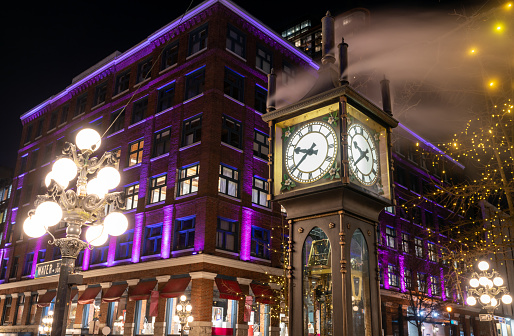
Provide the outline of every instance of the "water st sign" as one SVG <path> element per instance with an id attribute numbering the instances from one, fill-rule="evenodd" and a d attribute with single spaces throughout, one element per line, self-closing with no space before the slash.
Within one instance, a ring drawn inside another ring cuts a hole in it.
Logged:
<path id="1" fill-rule="evenodd" d="M 49 276 L 58 275 L 60 272 L 60 270 L 62 259 L 58 259 L 58 260 L 49 261 L 49 262 L 40 263 L 36 264 L 36 267 L 35 278 L 40 278 Z"/>

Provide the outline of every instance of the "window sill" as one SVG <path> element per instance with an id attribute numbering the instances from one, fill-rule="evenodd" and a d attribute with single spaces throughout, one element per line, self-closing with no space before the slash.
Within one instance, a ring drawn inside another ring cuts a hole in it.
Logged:
<path id="1" fill-rule="evenodd" d="M 241 202 L 241 199 L 237 198 L 236 197 L 221 193 L 222 192 L 218 192 L 218 195 L 228 199 L 233 200 L 239 202 Z"/>
<path id="2" fill-rule="evenodd" d="M 171 252 L 172 254 L 172 255 L 181 253 L 185 252 L 185 253 L 189 252 L 193 252 L 195 251 L 194 247 L 192 248 L 180 249 L 176 249 Z"/>
<path id="3" fill-rule="evenodd" d="M 164 110 L 160 111 L 153 116 L 156 117 L 157 117 L 174 109 L 174 107 L 170 107 Z"/>
<path id="4" fill-rule="evenodd" d="M 72 116 L 72 120 L 75 120 L 83 116 L 84 114 L 85 116 L 85 112 L 83 112 L 79 114 L 73 117 Z"/>
<path id="5" fill-rule="evenodd" d="M 47 133 L 48 134 L 56 130 L 56 127 L 52 127 L 54 128 L 48 130 Z"/>
<path id="6" fill-rule="evenodd" d="M 240 253 L 226 250 L 221 249 L 217 248 L 216 247 L 215 252 L 225 253 L 226 254 L 232 255 L 238 257 L 240 256 Z"/>
<path id="7" fill-rule="evenodd" d="M 138 164 L 127 167 L 122 170 L 125 171 L 126 171 L 134 168 L 142 166 L 141 165 L 141 163 L 138 163 Z"/>
<path id="8" fill-rule="evenodd" d="M 36 137 L 35 136 L 34 141 L 36 141 L 42 138 L 42 135 L 40 135 Z"/>
<path id="9" fill-rule="evenodd" d="M 100 103 L 99 103 L 91 108 L 91 112 L 92 111 L 96 109 L 99 108 L 104 105 L 105 105 L 105 101 L 104 101 Z"/>
<path id="10" fill-rule="evenodd" d="M 147 119 L 143 119 L 139 121 L 128 126 L 129 130 L 130 129 L 136 126 L 145 122 L 146 120 Z"/>
<path id="11" fill-rule="evenodd" d="M 127 89 L 121 92 L 116 94 L 117 95 L 112 96 L 111 100 L 112 100 L 116 99 L 129 91 L 129 89 Z"/>
<path id="12" fill-rule="evenodd" d="M 241 153 L 243 153 L 243 150 L 228 144 L 223 142 L 221 142 L 222 145 L 237 151 Z"/>
<path id="13" fill-rule="evenodd" d="M 166 153 L 156 157 L 150 159 L 150 162 L 152 162 L 160 159 L 164 157 L 169 156 L 169 152 L 167 153 Z"/>
<path id="14" fill-rule="evenodd" d="M 123 132 L 124 130 L 124 128 L 121 129 L 111 134 L 107 135 L 107 138 L 109 138 Z"/>
<path id="15" fill-rule="evenodd" d="M 262 73 L 263 74 L 267 76 L 269 73 L 268 73 L 262 69 L 256 66 L 255 65 L 255 69 Z"/>
<path id="16" fill-rule="evenodd" d="M 191 193 L 179 196 L 178 196 L 174 199 L 177 200 L 183 199 L 189 197 L 196 196 L 197 194 L 197 192 L 193 192 Z"/>
<path id="17" fill-rule="evenodd" d="M 161 257 L 161 253 L 156 253 L 158 254 L 146 255 L 141 256 L 141 260 L 143 260 L 155 258 L 159 258 Z"/>
<path id="18" fill-rule="evenodd" d="M 264 159 L 257 156 L 253 155 L 253 158 L 264 163 L 268 164 L 268 161 Z"/>
<path id="19" fill-rule="evenodd" d="M 190 99 L 184 101 L 183 104 L 184 105 L 203 96 L 204 94 L 203 92 L 191 98 L 188 98 Z"/>
<path id="20" fill-rule="evenodd" d="M 67 124 L 67 121 L 63 122 L 62 123 L 57 126 L 60 127 L 61 127 Z"/>
<path id="21" fill-rule="evenodd" d="M 262 209 L 263 210 L 272 211 L 271 207 L 267 207 L 254 203 L 252 203 L 252 206 L 256 208 Z"/>
<path id="22" fill-rule="evenodd" d="M 159 202 L 148 204 L 144 207 L 147 208 L 148 208 L 156 206 L 165 204 L 166 201 L 161 201 Z"/>
<path id="23" fill-rule="evenodd" d="M 124 211 L 123 213 L 126 214 L 132 213 L 137 211 L 137 208 L 132 208 L 132 209 Z"/>
<path id="24" fill-rule="evenodd" d="M 230 100 L 238 104 L 238 105 L 245 106 L 244 102 L 242 102 L 237 99 L 226 94 L 224 94 L 224 98 L 225 97 Z"/>
<path id="25" fill-rule="evenodd" d="M 179 148 L 179 151 L 182 151 L 188 149 L 192 147 L 194 147 L 201 144 L 201 141 L 198 141 L 194 143 L 183 147 Z"/>
<path id="26" fill-rule="evenodd" d="M 227 51 L 231 54 L 240 59 L 241 61 L 246 62 L 248 61 L 243 57 L 239 55 L 233 51 L 227 48 L 226 47 L 226 51 Z"/>
<path id="27" fill-rule="evenodd" d="M 178 63 L 174 63 L 176 64 L 171 65 L 168 67 L 159 71 L 158 75 L 161 75 L 167 72 L 176 67 Z"/>
<path id="28" fill-rule="evenodd" d="M 198 51 L 193 54 L 190 55 L 186 57 L 186 60 L 190 60 L 189 59 L 194 57 L 202 53 L 207 50 L 207 47 L 204 48 Z"/>
<path id="29" fill-rule="evenodd" d="M 137 88 L 150 81 L 151 80 L 151 76 L 150 78 L 147 78 L 142 81 L 139 82 L 134 85 L 133 88 Z"/>
<path id="30" fill-rule="evenodd" d="M 250 256 L 250 261 L 257 261 L 261 262 L 270 263 L 271 265 L 271 260 L 267 259 L 260 258 L 256 257 Z"/>

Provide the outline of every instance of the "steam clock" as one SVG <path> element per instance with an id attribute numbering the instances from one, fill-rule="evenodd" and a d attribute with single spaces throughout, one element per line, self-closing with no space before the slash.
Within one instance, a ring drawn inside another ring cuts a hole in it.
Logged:
<path id="1" fill-rule="evenodd" d="M 339 45 L 339 70 L 335 66 L 335 57 L 331 53 L 334 44 L 333 19 L 328 12 L 323 19 L 323 57 L 317 80 L 310 93 L 298 102 L 276 109 L 274 105 L 275 79 L 273 74 L 269 76 L 268 111 L 263 118 L 271 127 L 270 156 L 271 198 L 286 208 L 289 225 L 289 256 L 288 277 L 289 335 L 349 335 L 376 336 L 381 334 L 380 325 L 381 321 L 377 255 L 377 228 L 379 214 L 384 207 L 392 204 L 390 132 L 398 123 L 391 115 L 387 80 L 382 81 L 383 110 L 376 106 L 351 87 L 347 80 L 347 46 L 344 42 Z"/>

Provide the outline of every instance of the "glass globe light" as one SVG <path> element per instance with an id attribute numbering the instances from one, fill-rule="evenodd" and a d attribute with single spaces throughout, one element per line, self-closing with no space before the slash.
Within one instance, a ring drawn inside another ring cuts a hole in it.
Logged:
<path id="1" fill-rule="evenodd" d="M 59 159 L 54 163 L 52 167 L 52 171 L 54 175 L 59 177 L 59 181 L 63 181 L 65 180 L 68 182 L 72 180 L 76 177 L 77 173 L 77 167 L 73 160 L 69 158 L 64 157 Z"/>
<path id="2" fill-rule="evenodd" d="M 487 281 L 487 287 L 492 288 L 493 286 L 493 281 L 489 279 Z"/>
<path id="3" fill-rule="evenodd" d="M 488 283 L 488 279 L 485 277 L 480 277 L 479 280 L 480 285 L 484 286 L 485 287 L 486 287 Z"/>
<path id="4" fill-rule="evenodd" d="M 183 310 L 183 306 L 181 304 L 177 304 L 176 308 L 178 312 L 179 311 L 182 311 Z"/>
<path id="5" fill-rule="evenodd" d="M 471 287 L 475 288 L 479 286 L 479 284 L 480 284 L 478 279 L 474 278 L 470 279 L 470 283 L 469 281 Z"/>
<path id="6" fill-rule="evenodd" d="M 499 277 L 495 277 L 493 280 L 494 285 L 498 287 L 502 286 L 504 282 L 503 279 L 504 278 Z"/>
<path id="7" fill-rule="evenodd" d="M 193 318 L 194 319 L 192 315 L 191 315 L 187 317 L 187 322 L 189 323 L 193 322 Z"/>
<path id="8" fill-rule="evenodd" d="M 90 128 L 86 128 L 77 133 L 76 139 L 76 143 L 77 147 L 81 150 L 90 150 L 94 152 L 96 150 L 100 147 L 101 143 L 101 137 L 98 132 Z"/>
<path id="9" fill-rule="evenodd" d="M 485 261 L 482 261 L 478 263 L 478 267 L 480 271 L 487 271 L 489 268 L 489 263 Z"/>
<path id="10" fill-rule="evenodd" d="M 174 315 L 174 318 L 173 318 L 175 322 L 180 322 L 180 317 L 178 315 Z"/>
<path id="11" fill-rule="evenodd" d="M 52 171 L 46 175 L 45 180 L 45 184 L 47 188 L 49 187 L 52 179 L 56 181 L 63 189 L 66 189 L 67 188 L 69 184 L 69 180 L 65 179 L 61 176 L 56 174 Z"/>
<path id="12" fill-rule="evenodd" d="M 49 311 L 48 313 L 51 317 L 54 313 L 54 311 Z"/>
<path id="13" fill-rule="evenodd" d="M 491 297 L 487 294 L 482 294 L 480 297 L 480 301 L 485 304 L 489 304 L 491 301 Z"/>
<path id="14" fill-rule="evenodd" d="M 490 304 L 491 306 L 496 307 L 498 303 L 497 299 L 493 297 L 492 299 L 491 297 Z"/>
<path id="15" fill-rule="evenodd" d="M 38 218 L 38 219 L 44 226 L 49 227 L 53 226 L 57 224 L 61 221 L 63 214 L 61 207 L 55 202 L 51 201 L 45 201 L 39 205 L 36 209 L 35 214 Z"/>
<path id="16" fill-rule="evenodd" d="M 108 235 L 107 233 L 101 225 L 97 225 L 99 226 L 92 226 L 88 228 L 85 234 L 86 239 L 91 245 L 96 246 L 100 246 L 104 244 L 107 240 L 108 239 Z"/>
<path id="17" fill-rule="evenodd" d="M 181 301 L 186 301 L 187 299 L 188 298 L 184 295 L 181 295 L 180 298 Z"/>
<path id="18" fill-rule="evenodd" d="M 43 328 L 45 332 L 48 332 L 49 330 L 48 326 L 46 326 Z"/>
<path id="19" fill-rule="evenodd" d="M 44 331 L 44 328 L 41 326 L 39 326 L 39 331 L 42 332 Z"/>
<path id="20" fill-rule="evenodd" d="M 46 233 L 46 230 L 43 224 L 38 219 L 35 215 L 31 215 L 33 216 L 29 216 L 24 222 L 23 225 L 23 229 L 25 233 L 28 236 L 32 238 L 38 238 L 42 236 Z"/>
<path id="21" fill-rule="evenodd" d="M 105 186 L 108 191 L 117 187 L 121 180 L 121 178 L 120 174 L 116 168 L 112 167 L 104 167 L 98 172 L 97 177 Z"/>
<path id="22" fill-rule="evenodd" d="M 87 194 L 90 195 L 97 195 L 100 199 L 104 197 L 106 193 L 107 194 L 108 190 L 104 184 L 99 179 L 95 178 L 92 178 L 87 184 Z"/>
<path id="23" fill-rule="evenodd" d="M 512 296 L 508 294 L 504 294 L 506 295 L 503 295 L 501 299 L 504 304 L 511 304 L 513 299 L 512 300 Z"/>
<path id="24" fill-rule="evenodd" d="M 118 236 L 124 233 L 128 226 L 128 221 L 125 215 L 119 212 L 113 212 L 109 214 L 104 218 L 104 227 L 108 234 L 114 236 Z"/>
<path id="25" fill-rule="evenodd" d="M 191 312 L 192 308 L 193 307 L 189 304 L 187 305 L 186 306 L 186 310 L 187 312 Z"/>
<path id="26" fill-rule="evenodd" d="M 471 306 L 474 306 L 477 302 L 476 298 L 472 296 L 468 296 L 466 300 L 467 304 Z"/>

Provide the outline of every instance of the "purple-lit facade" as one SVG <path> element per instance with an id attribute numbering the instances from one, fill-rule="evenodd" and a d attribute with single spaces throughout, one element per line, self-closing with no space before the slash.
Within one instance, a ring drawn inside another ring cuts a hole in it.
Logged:
<path id="1" fill-rule="evenodd" d="M 120 157 L 119 168 L 122 178 L 118 191 L 124 190 L 127 197 L 128 230 L 124 235 L 109 240 L 104 246 L 84 251 L 76 261 L 84 276 L 84 284 L 74 288 L 67 333 L 87 333 L 94 317 L 99 316 L 101 327 L 109 326 L 114 334 L 134 335 L 139 334 L 166 335 L 177 334 L 178 326 L 172 319 L 179 294 L 184 293 L 192 300 L 194 320 L 190 335 L 250 335 L 257 330 L 263 335 L 279 335 L 280 329 L 278 313 L 270 308 L 274 286 L 269 277 L 283 274 L 280 262 L 281 233 L 273 230 L 282 226 L 284 219 L 279 206 L 267 203 L 268 181 L 268 125 L 260 118 L 265 109 L 267 75 L 272 67 L 280 75 L 283 66 L 294 66 L 315 74 L 318 66 L 309 58 L 233 3 L 226 0 L 207 0 L 124 53 L 116 52 L 75 78 L 71 85 L 21 116 L 23 131 L 8 213 L 1 234 L 0 256 L 5 263 L 5 274 L 0 280 L 0 333 L 37 333 L 40 320 L 52 307 L 52 294 L 57 284 L 57 277 L 35 278 L 36 264 L 60 258 L 59 251 L 47 244 L 48 236 L 32 239 L 23 234 L 22 225 L 37 195 L 44 193 L 43 181 L 65 141 L 73 142 L 78 129 L 92 127 L 104 135 L 100 151 L 116 151 Z M 64 236 L 66 226 L 62 223 L 52 230 L 56 237 Z M 114 295 L 116 288 L 124 285 L 126 290 Z M 251 288 L 262 284 L 258 293 Z"/>

